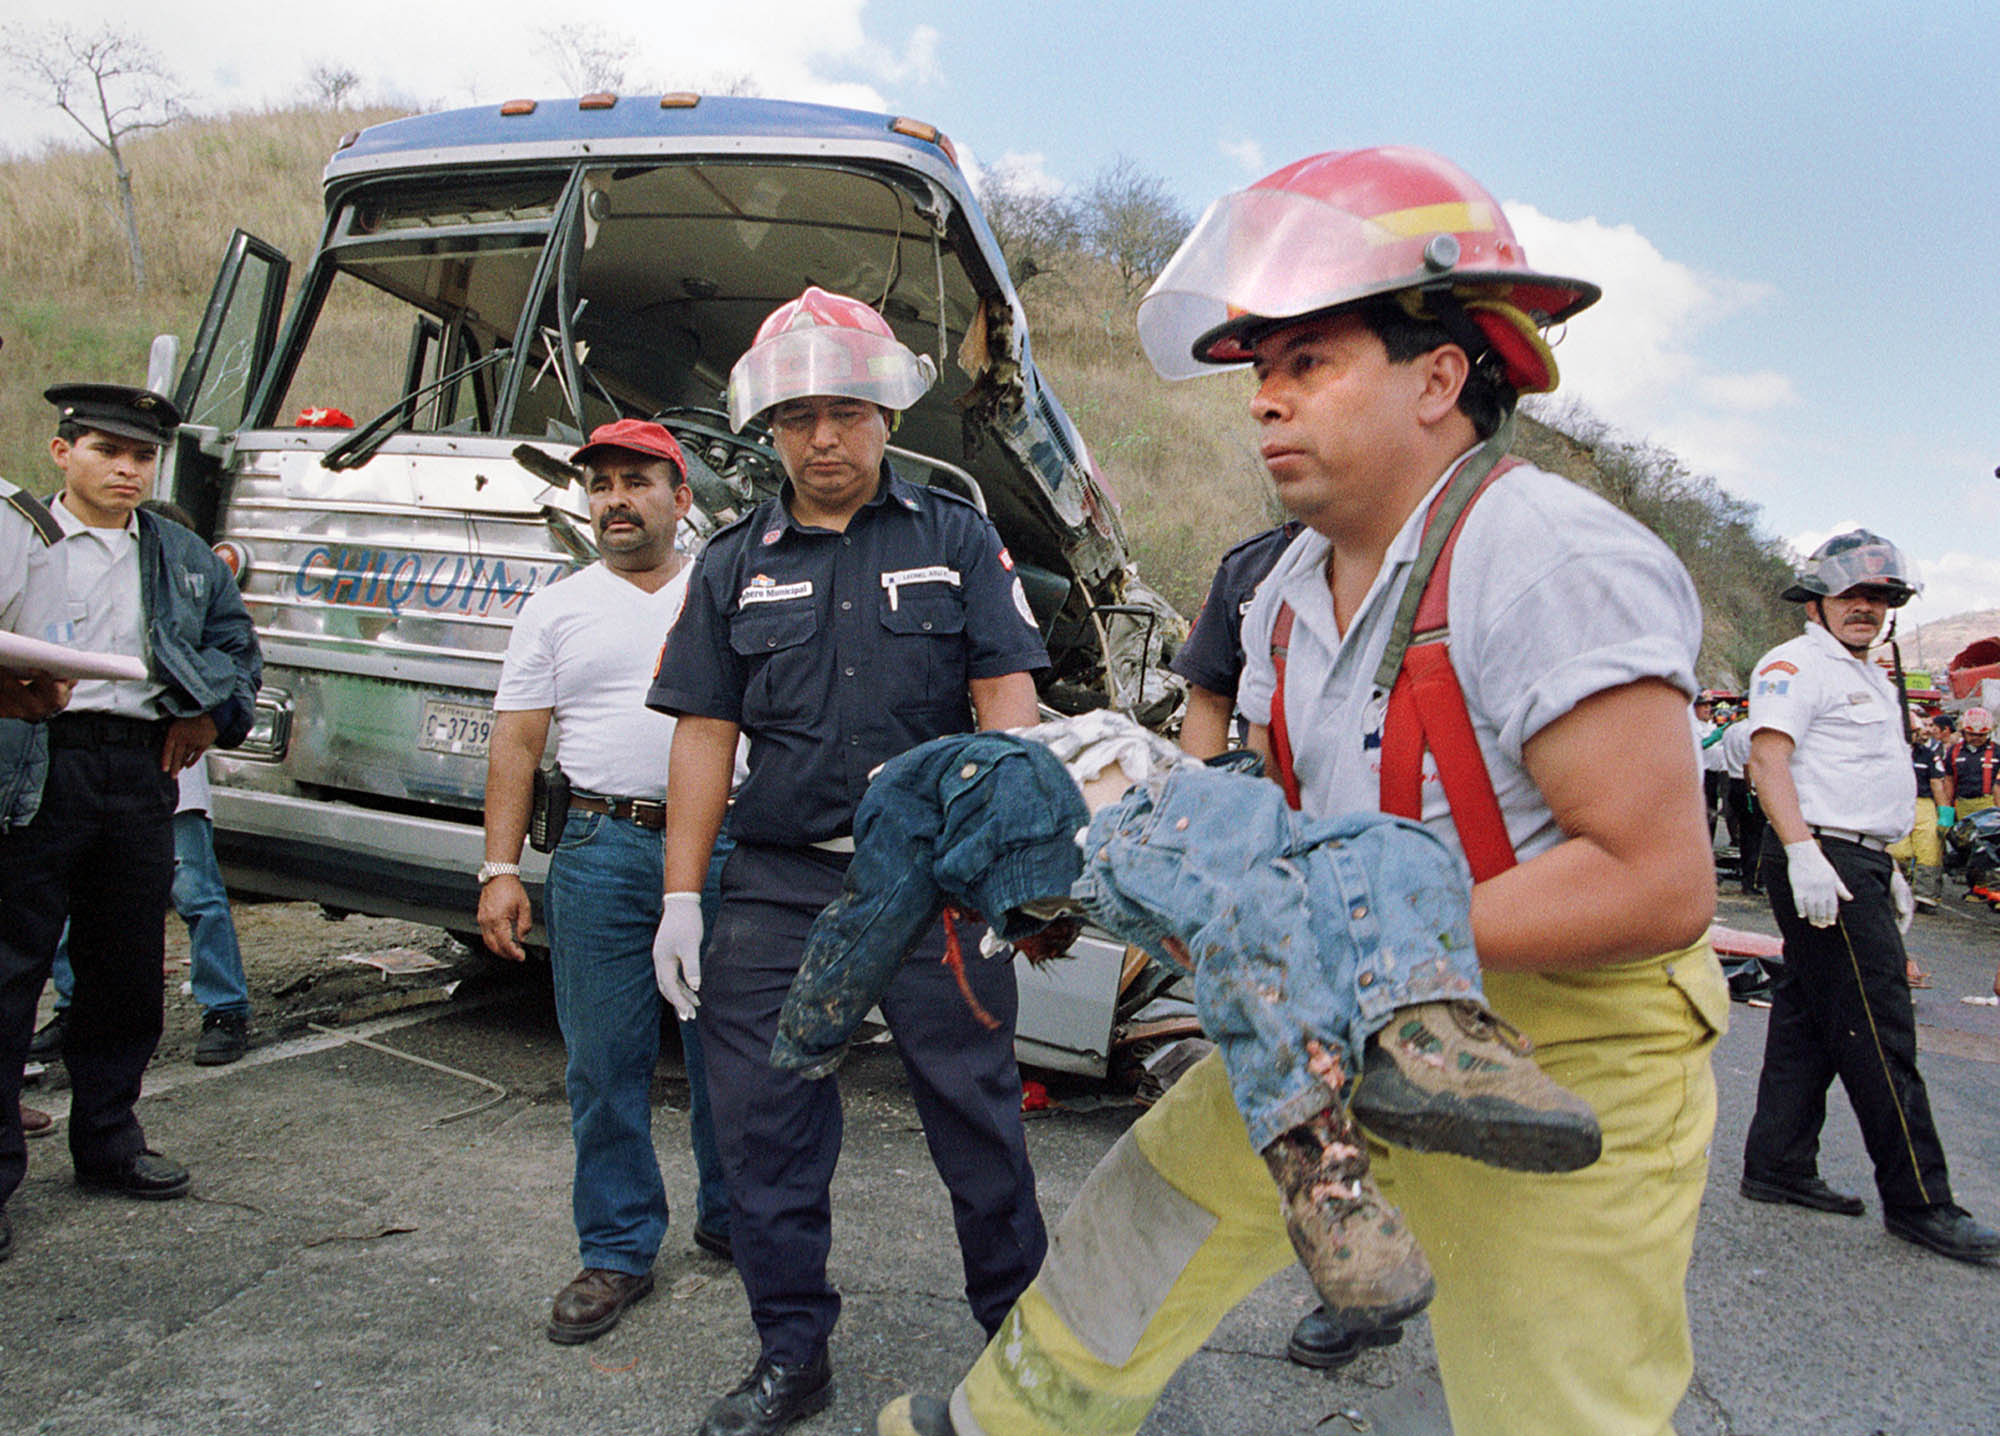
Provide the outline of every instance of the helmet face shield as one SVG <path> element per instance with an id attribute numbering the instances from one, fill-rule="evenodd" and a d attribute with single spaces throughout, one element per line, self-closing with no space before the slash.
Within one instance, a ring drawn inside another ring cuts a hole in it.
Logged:
<path id="1" fill-rule="evenodd" d="M 936 366 L 929 356 L 915 354 L 892 336 L 855 328 L 821 325 L 788 330 L 755 343 L 732 368 L 728 388 L 728 408 L 731 427 L 739 432 L 753 417 L 786 400 L 819 396 L 836 396 L 864 400 L 898 412 L 908 408 L 926 393 L 936 378 Z"/>
<path id="2" fill-rule="evenodd" d="M 1137 321 L 1141 343 L 1162 378 L 1186 378 L 1213 366 L 1246 362 L 1248 334 L 1273 321 L 1300 318 L 1380 294 L 1445 285 L 1463 297 L 1511 304 L 1534 326 L 1559 321 L 1596 301 L 1600 290 L 1586 282 L 1535 273 L 1498 204 L 1462 170 L 1437 156 L 1413 149 L 1378 149 L 1319 155 L 1302 160 L 1212 204 L 1141 302 Z"/>
<path id="3" fill-rule="evenodd" d="M 1908 560 L 1894 544 L 1866 530 L 1855 530 L 1829 538 L 1816 549 L 1783 597 L 1794 602 L 1839 595 L 1859 586 L 1881 587 L 1895 594 L 1888 606 L 1900 607 L 1922 592 L 1922 584 Z"/>
<path id="4" fill-rule="evenodd" d="M 1213 203 L 1142 300 L 1136 320 L 1142 348 L 1163 378 L 1183 378 L 1207 371 L 1216 363 L 1244 362 L 1249 356 L 1240 343 L 1211 359 L 1195 357 L 1196 341 L 1234 320 L 1299 316 L 1394 287 L 1410 273 L 1405 259 L 1372 224 L 1317 200 L 1283 191 L 1253 188 L 1224 196 Z M 1420 265 L 1422 241 L 1415 248 Z"/>

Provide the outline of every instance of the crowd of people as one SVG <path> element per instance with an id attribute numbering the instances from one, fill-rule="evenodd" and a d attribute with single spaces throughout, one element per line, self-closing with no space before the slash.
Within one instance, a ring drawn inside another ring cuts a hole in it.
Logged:
<path id="1" fill-rule="evenodd" d="M 1454 1429 L 1462 1433 L 1665 1433 L 1693 1373 L 1685 1284 L 1717 1107 L 1710 1055 L 1728 1020 L 1729 994 L 1710 943 L 1715 813 L 1727 813 L 1745 892 L 1767 892 L 1786 944 L 1741 1186 L 1745 1198 L 1859 1214 L 1816 1170 L 1826 1088 L 1838 1076 L 1860 1117 L 1890 1233 L 1967 1262 L 2000 1257 L 2000 1237 L 1954 1203 L 1917 1062 L 1902 935 L 1915 901 L 1891 844 L 1904 843 L 1931 897 L 1941 889 L 1938 833 L 1994 799 L 1991 719 L 1975 709 L 1946 747 L 1904 743 L 1896 694 L 1866 653 L 1916 578 L 1893 544 L 1860 531 L 1828 541 L 1788 589 L 1807 626 L 1757 664 L 1745 714 L 1696 684 L 1701 608 L 1681 563 L 1629 515 L 1508 453 L 1518 398 L 1559 384 L 1545 329 L 1591 306 L 1596 286 L 1531 268 L 1497 203 L 1456 165 L 1414 149 L 1311 155 L 1210 206 L 1139 308 L 1140 343 L 1165 379 L 1248 365 L 1260 454 L 1287 522 L 1228 551 L 1175 666 L 1191 693 L 1179 739 L 1190 761 L 1253 754 L 1300 825 L 1358 816 L 1399 823 L 1469 877 L 1450 917 L 1476 950 L 1485 1003 L 1445 1003 L 1391 1034 L 1411 1063 L 1469 1072 L 1531 1062 L 1596 1120 L 1581 1161 L 1475 1168 L 1426 1145 L 1328 1125 L 1342 1177 L 1275 1201 L 1287 1161 L 1218 1052 L 1193 1065 L 1106 1154 L 1052 1234 L 1044 1225 L 1022 1126 L 1010 963 L 943 958 L 978 949 L 977 918 L 927 922 L 879 996 L 953 1212 L 968 1304 L 990 1341 L 951 1393 L 898 1397 L 878 1417 L 886 1436 L 1136 1432 L 1167 1381 L 1239 1300 L 1302 1252 L 1300 1228 L 1412 1232 L 1396 1270 L 1313 1274 L 1325 1301 L 1290 1336 L 1292 1359 L 1331 1369 L 1384 1342 L 1426 1302 Z M 884 763 L 952 735 L 1035 728 L 1045 651 L 1012 556 L 974 505 L 901 476 L 886 455 L 896 420 L 937 378 L 865 301 L 812 288 L 770 313 L 728 378 L 730 423 L 766 425 L 787 481 L 690 558 L 674 542 L 691 501 L 685 455 L 660 424 L 620 419 L 578 448 L 599 560 L 531 597 L 513 630 L 494 707 L 478 922 L 491 949 L 517 959 L 536 918 L 519 864 L 528 841 L 551 855 L 542 897 L 571 1101 L 578 1274 L 556 1292 L 548 1339 L 591 1342 L 648 1294 L 670 1216 L 647 1101 L 666 1008 L 677 1019 L 693 1097 L 694 1241 L 742 1277 L 759 1347 L 746 1375 L 708 1408 L 699 1436 L 769 1436 L 827 1407 L 835 1391 L 830 1182 L 843 1137 L 839 1089 L 773 1061 L 781 1013 L 820 913 L 880 865 L 855 864 L 857 813 Z M 181 835 L 175 777 L 244 734 L 260 668 L 234 580 L 185 528 L 140 509 L 173 407 L 143 390 L 53 389 L 64 490 L 48 508 L 4 486 L 0 616 L 11 630 L 148 661 L 145 681 L 89 684 L 19 674 L 0 688 L 0 1215 L 23 1170 L 19 1074 L 66 913 L 74 987 L 56 1040 L 77 1092 L 69 1133 L 78 1180 L 149 1199 L 183 1194 L 188 1172 L 148 1147 L 131 1109 L 160 1025 L 160 936 Z M 1373 952 L 1387 915 L 1331 877 L 1307 901 L 1312 922 Z M 1120 839 L 1191 821 L 1142 783 Z M 211 1009 L 216 1051 L 242 1041 L 241 969 Z M 1360 1035 L 1383 1030 L 1393 1005 L 1360 978 L 1352 1010 Z M 1417 1241 L 1430 1258 L 1420 1299 L 1387 1300 Z M 1304 1082 L 1349 1095 L 1354 1074 L 1320 1052 Z M 201 880 L 200 825 L 187 825 L 190 883 Z"/>

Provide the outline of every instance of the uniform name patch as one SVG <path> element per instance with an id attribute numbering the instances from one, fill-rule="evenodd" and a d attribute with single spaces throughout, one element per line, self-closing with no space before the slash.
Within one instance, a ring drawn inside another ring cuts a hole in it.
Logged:
<path id="1" fill-rule="evenodd" d="M 883 572 L 880 576 L 881 585 L 887 592 L 891 611 L 897 611 L 900 589 L 905 586 L 940 583 L 956 588 L 960 586 L 962 575 L 956 570 L 940 564 L 918 568 Z"/>
<path id="2" fill-rule="evenodd" d="M 811 580 L 779 585 L 765 576 L 760 575 L 740 592 L 738 602 L 740 607 L 756 604 L 809 598 L 815 590 Z"/>

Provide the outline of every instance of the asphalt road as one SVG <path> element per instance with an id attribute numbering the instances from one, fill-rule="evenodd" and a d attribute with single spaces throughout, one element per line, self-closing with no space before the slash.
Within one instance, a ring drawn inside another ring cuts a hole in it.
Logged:
<path id="1" fill-rule="evenodd" d="M 574 1271 L 560 1046 L 543 987 L 523 981 L 345 1030 L 488 1083 L 319 1033 L 262 1049 L 229 1069 L 156 1063 L 142 1110 L 153 1143 L 194 1168 L 194 1198 L 155 1206 L 84 1194 L 73 1185 L 61 1137 L 31 1144 L 29 1179 L 9 1205 L 18 1240 L 0 1278 L 0 1431 L 63 1433 L 509 1433 L 688 1433 L 709 1401 L 748 1368 L 755 1342 L 734 1272 L 687 1241 L 693 1182 L 680 1071 L 663 1059 L 655 1133 L 676 1211 L 655 1294 L 597 1344 L 559 1349 L 540 1333 L 550 1296 Z M 1965 1436 L 2000 1429 L 1992 1381 L 2000 1345 L 2000 1268 L 1967 1268 L 1886 1237 L 1851 1114 L 1835 1091 L 1821 1170 L 1835 1186 L 1870 1193 L 1869 1217 L 1857 1220 L 1744 1202 L 1735 1191 L 1764 1032 L 1764 1013 L 1738 1004 L 1716 1060 L 1722 1107 L 1690 1284 L 1698 1373 L 1678 1423 L 1683 1435 Z M 875 1410 L 902 1389 L 944 1390 L 976 1352 L 980 1335 L 964 1309 L 945 1193 L 932 1171 L 892 1051 L 860 1049 L 842 1075 L 848 1139 L 837 1181 L 833 1276 L 847 1303 L 833 1346 L 840 1396 L 801 1436 L 870 1432 Z M 1187 1436 L 1354 1431 L 1426 1436 L 1445 1431 L 1425 1326 L 1329 1380 L 1283 1360 L 1284 1335 L 1312 1298 L 1296 1270 L 1274 1279 L 1228 1319 L 1170 1389 L 1145 1430 Z M 1957 913 L 1920 917 L 1911 946 L 1936 983 L 1917 997 L 1925 1073 L 1962 1205 L 2000 1222 L 2000 1010 L 1959 1001 L 1989 991 L 2000 954 L 2000 919 Z M 1029 1128 L 1045 1208 L 1054 1219 L 1135 1110 L 1082 1089 Z M 1724 898 L 1722 922 L 1771 932 L 1769 912 L 1752 901 Z M 58 1089 L 29 1099 L 61 1111 Z"/>

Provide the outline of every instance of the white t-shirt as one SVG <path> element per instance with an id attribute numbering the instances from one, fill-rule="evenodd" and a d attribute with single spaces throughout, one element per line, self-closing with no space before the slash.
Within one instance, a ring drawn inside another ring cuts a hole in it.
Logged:
<path id="1" fill-rule="evenodd" d="M 1795 744 L 1789 765 L 1804 820 L 1807 824 L 1854 830 L 1886 842 L 1897 841 L 1913 828 L 1915 807 L 1910 750 L 1904 740 L 1894 685 L 1879 667 L 1852 654 L 1816 622 L 1800 636 L 1766 653 L 1757 665 L 1746 728 L 1772 729 L 1790 736 Z"/>
<path id="2" fill-rule="evenodd" d="M 1609 503 L 1554 475 L 1523 464 L 1496 479 L 1471 510 L 1456 546 L 1449 591 L 1450 654 L 1512 843 L 1523 861 L 1562 842 L 1562 833 L 1520 760 L 1527 740 L 1592 694 L 1643 679 L 1662 678 L 1693 699 L 1702 614 L 1685 569 L 1657 537 Z M 1380 742 L 1388 694 L 1372 684 L 1420 543 L 1425 514 L 1456 463 L 1420 503 L 1388 549 L 1380 572 L 1343 638 L 1336 625 L 1323 568 L 1330 541 L 1309 528 L 1292 543 L 1258 593 L 1242 628 L 1246 663 L 1237 706 L 1253 723 L 1268 724 L 1275 680 L 1269 639 L 1279 602 L 1290 602 L 1296 616 L 1287 660 L 1286 715 L 1305 812 L 1317 816 L 1380 811 Z M 1462 854 L 1431 754 L 1425 753 L 1422 819 L 1436 835 Z M 1697 764 L 1691 732 L 1686 739 L 1690 768 Z"/>
<path id="3" fill-rule="evenodd" d="M 576 787 L 596 794 L 657 800 L 664 798 L 675 719 L 647 709 L 644 702 L 667 633 L 683 606 L 692 564 L 687 562 L 672 579 L 651 595 L 610 571 L 600 561 L 539 590 L 528 600 L 512 631 L 494 704 L 496 711 L 553 709 L 558 729 L 558 762 Z"/>

